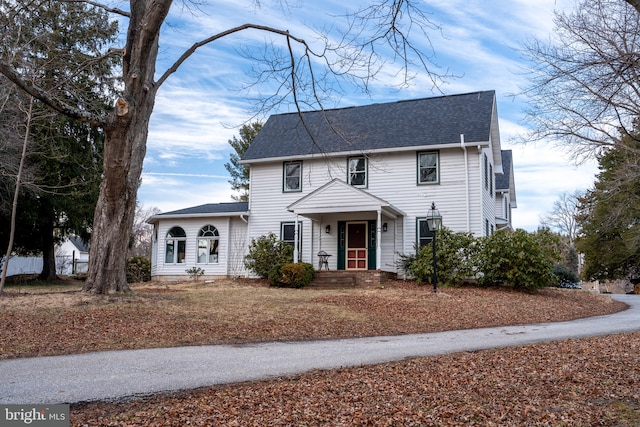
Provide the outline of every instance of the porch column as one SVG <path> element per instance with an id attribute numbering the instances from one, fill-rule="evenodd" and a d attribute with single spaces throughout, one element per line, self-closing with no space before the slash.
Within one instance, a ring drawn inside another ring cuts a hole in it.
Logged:
<path id="1" fill-rule="evenodd" d="M 376 266 L 377 270 L 381 270 L 381 260 L 382 262 L 381 249 L 382 228 L 381 221 L 381 209 L 378 209 L 377 211 L 376 244 Z"/>
<path id="2" fill-rule="evenodd" d="M 298 231 L 299 223 L 299 216 L 297 213 L 296 215 L 294 227 L 294 258 L 293 263 L 298 263 L 299 255 Z"/>

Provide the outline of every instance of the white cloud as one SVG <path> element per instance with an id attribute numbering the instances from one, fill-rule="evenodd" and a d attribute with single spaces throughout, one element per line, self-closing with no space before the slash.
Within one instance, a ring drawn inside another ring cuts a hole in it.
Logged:
<path id="1" fill-rule="evenodd" d="M 460 0 L 430 0 L 425 5 L 432 13 L 431 18 L 442 26 L 442 36 L 437 32 L 429 33 L 436 52 L 435 62 L 463 78 L 449 80 L 442 88 L 447 94 L 496 89 L 503 147 L 513 149 L 518 208 L 514 212 L 514 225 L 531 230 L 537 227 L 539 216 L 548 212 L 561 193 L 591 187 L 597 168 L 593 162 L 576 168 L 569 158 L 551 144 L 514 145 L 511 141 L 516 134 L 527 132 L 520 120 L 525 106 L 522 99 L 507 96 L 518 92 L 526 80 L 517 72 L 526 66 L 515 49 L 529 36 L 545 39 L 553 27 L 553 10 L 572 7 L 572 0 L 499 0 L 488 2 L 471 2 Z M 237 54 L 242 45 L 257 49 L 273 38 L 259 31 L 246 31 L 220 40 L 199 50 L 160 88 L 151 122 L 140 199 L 147 206 L 156 206 L 166 211 L 207 203 L 231 201 L 231 191 L 224 165 L 231 150 L 227 142 L 238 133 L 238 126 L 252 118 L 253 103 L 249 95 L 273 95 L 273 82 L 243 91 L 250 79 L 246 73 L 252 63 Z M 158 73 L 162 73 L 183 51 L 195 42 L 236 25 L 250 22 L 287 29 L 316 44 L 316 35 L 309 27 L 337 30 L 345 11 L 368 6 L 369 2 L 328 0 L 321 2 L 298 1 L 287 11 L 282 11 L 280 2 L 262 3 L 263 9 L 254 9 L 234 0 L 216 0 L 215 6 L 202 6 L 204 13 L 192 13 L 175 5 L 162 36 Z M 400 91 L 393 87 L 399 78 L 385 69 L 371 85 L 371 98 L 347 84 L 328 103 L 328 107 L 354 105 L 431 96 L 431 83 L 425 73 L 417 74 L 413 87 Z"/>

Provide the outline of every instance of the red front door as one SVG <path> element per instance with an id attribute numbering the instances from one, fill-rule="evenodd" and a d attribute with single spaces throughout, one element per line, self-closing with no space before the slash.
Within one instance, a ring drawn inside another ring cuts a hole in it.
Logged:
<path id="1" fill-rule="evenodd" d="M 346 269 L 351 270 L 367 270 L 368 263 L 367 260 L 367 222 L 350 222 L 346 224 L 347 230 Z"/>

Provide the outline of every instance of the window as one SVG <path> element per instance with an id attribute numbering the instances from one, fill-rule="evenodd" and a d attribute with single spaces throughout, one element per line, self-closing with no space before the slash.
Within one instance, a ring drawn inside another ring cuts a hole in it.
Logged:
<path id="1" fill-rule="evenodd" d="M 168 264 L 185 263 L 186 245 L 186 234 L 181 227 L 174 227 L 169 230 L 166 236 L 165 263 Z"/>
<path id="2" fill-rule="evenodd" d="M 294 161 L 292 162 L 285 162 L 283 166 L 283 186 L 284 192 L 297 192 L 302 191 L 301 179 L 302 177 L 302 161 Z"/>
<path id="3" fill-rule="evenodd" d="M 424 153 L 418 153 L 418 184 L 431 184 L 439 182 L 438 163 L 438 157 L 439 157 L 437 152 L 426 152 Z"/>
<path id="4" fill-rule="evenodd" d="M 295 243 L 295 234 L 294 236 L 295 228 L 295 222 L 282 222 L 281 225 L 281 233 L 280 240 L 291 245 L 293 248 Z M 302 223 L 298 222 L 298 242 L 299 258 L 301 254 L 301 241 L 302 243 L 301 234 L 301 224 Z"/>
<path id="5" fill-rule="evenodd" d="M 490 187 L 490 189 L 489 189 L 492 196 L 494 195 L 494 185 L 493 187 L 495 177 L 493 171 L 493 166 L 491 163 L 489 166 L 490 171 L 489 176 L 490 183 L 489 181 Z"/>
<path id="6" fill-rule="evenodd" d="M 358 157 L 352 157 L 348 158 L 348 184 L 359 187 L 367 187 L 367 164 L 365 156 L 360 156 Z"/>
<path id="7" fill-rule="evenodd" d="M 488 189 L 488 159 L 486 154 L 483 154 L 483 173 L 484 183 L 485 189 Z"/>
<path id="8" fill-rule="evenodd" d="M 206 225 L 199 231 L 197 243 L 197 263 L 205 264 L 218 263 L 219 237 L 218 229 L 211 225 Z"/>
<path id="9" fill-rule="evenodd" d="M 504 216 L 509 222 L 509 214 L 508 199 L 505 193 L 504 200 Z"/>
<path id="10" fill-rule="evenodd" d="M 429 231 L 426 218 L 417 218 L 417 235 L 418 247 L 421 248 L 425 246 L 430 245 L 433 239 L 433 232 Z"/>

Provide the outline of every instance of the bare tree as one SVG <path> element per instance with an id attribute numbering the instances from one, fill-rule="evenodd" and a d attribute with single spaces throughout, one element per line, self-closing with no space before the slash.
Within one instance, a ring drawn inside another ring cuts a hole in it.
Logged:
<path id="1" fill-rule="evenodd" d="M 619 145 L 621 138 L 634 135 L 634 121 L 640 117 L 640 17 L 639 1 L 605 0 L 582 0 L 571 13 L 557 12 L 555 16 L 555 33 L 550 42 L 533 40 L 525 46 L 525 53 L 534 64 L 528 75 L 530 83 L 524 92 L 530 98 L 532 107 L 525 118 L 534 129 L 527 139 L 542 139 L 550 137 L 573 154 L 578 162 L 601 155 L 604 151 Z"/>
<path id="2" fill-rule="evenodd" d="M 34 99 L 35 98 L 31 97 L 27 108 L 25 111 L 26 120 L 20 161 L 17 173 L 11 213 L 11 219 L 9 237 L 9 241 L 6 254 L 4 258 L 5 260 L 0 281 L 0 293 L 2 293 L 6 280 L 7 273 L 14 241 L 18 200 L 20 192 L 21 179 L 27 152 L 27 145 L 29 141 L 29 131 L 32 118 Z"/>
<path id="3" fill-rule="evenodd" d="M 428 31 L 436 28 L 425 13 L 411 0 L 379 0 L 347 17 L 348 29 L 335 45 L 328 36 L 323 46 L 315 48 L 303 38 L 285 29 L 253 23 L 248 23 L 224 30 L 194 43 L 167 69 L 156 72 L 156 68 L 161 29 L 170 11 L 172 0 L 130 0 L 128 10 L 108 6 L 97 1 L 65 0 L 89 4 L 103 9 L 128 21 L 125 46 L 119 49 L 105 49 L 96 52 L 87 60 L 86 67 L 114 54 L 122 54 L 122 91 L 111 114 L 103 117 L 92 110 L 66 100 L 24 78 L 18 65 L 6 59 L 0 60 L 0 72 L 22 89 L 59 112 L 102 128 L 105 134 L 104 175 L 94 216 L 88 277 L 83 291 L 95 293 L 128 292 L 125 269 L 127 248 L 135 214 L 136 198 L 145 154 L 149 122 L 159 88 L 188 59 L 202 47 L 242 32 L 259 31 L 273 37 L 273 51 L 264 57 L 274 64 L 279 61 L 281 66 L 263 69 L 262 78 L 286 78 L 279 87 L 281 91 L 268 98 L 263 105 L 272 105 L 288 98 L 299 109 L 319 102 L 322 88 L 318 84 L 323 74 L 341 75 L 361 82 L 366 91 L 387 58 L 395 59 L 398 72 L 407 85 L 417 72 L 426 73 L 436 86 L 441 76 L 434 71 Z M 3 13 L 18 13 L 24 3 L 6 2 Z"/>
<path id="4" fill-rule="evenodd" d="M 160 213 L 160 209 L 156 207 L 145 208 L 143 205 L 139 204 L 136 208 L 133 227 L 132 228 L 129 251 L 128 254 L 129 257 L 138 256 L 143 256 L 151 259 L 153 226 L 145 221 L 153 216 Z"/>
<path id="5" fill-rule="evenodd" d="M 580 198 L 584 196 L 584 192 L 578 190 L 573 193 L 564 192 L 554 203 L 550 212 L 540 217 L 541 224 L 567 237 L 569 245 L 573 245 L 578 232 L 578 226 L 576 218 L 579 213 L 580 202 Z"/>

